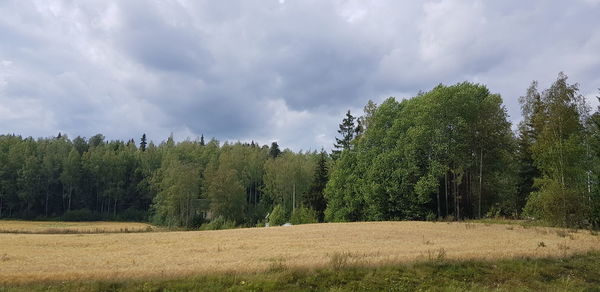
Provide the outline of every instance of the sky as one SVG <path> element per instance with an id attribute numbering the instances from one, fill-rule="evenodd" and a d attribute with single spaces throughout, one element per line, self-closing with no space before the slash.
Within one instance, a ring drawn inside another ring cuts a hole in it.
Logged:
<path id="1" fill-rule="evenodd" d="M 221 141 L 255 141 L 266 145 L 276 140 L 283 149 L 306 150 L 331 149 L 340 122 L 348 109 L 358 116 L 369 99 L 380 103 L 388 97 L 410 98 L 420 91 L 426 91 L 441 83 L 449 85 L 464 81 L 486 84 L 491 92 L 502 95 L 510 120 L 516 123 L 521 119 L 518 99 L 534 79 L 542 89 L 549 87 L 561 71 L 568 75 L 570 82 L 579 84 L 581 93 L 596 107 L 600 84 L 600 0 L 551 1 L 547 0 L 349 1 L 306 0 L 156 1 L 151 0 L 31 1 L 0 1 L 0 134 L 16 133 L 24 136 L 47 137 L 66 132 L 71 138 L 102 133 L 109 139 L 138 140 L 143 133 L 158 144 L 172 133 L 176 140 L 196 139 L 201 135 Z"/>

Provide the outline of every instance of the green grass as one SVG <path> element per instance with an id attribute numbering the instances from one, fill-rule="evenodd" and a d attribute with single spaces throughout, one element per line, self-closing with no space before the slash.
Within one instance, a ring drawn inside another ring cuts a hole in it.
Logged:
<path id="1" fill-rule="evenodd" d="M 563 258 L 531 259 L 519 259 L 495 261 L 449 261 L 439 258 L 416 264 L 378 267 L 358 267 L 345 265 L 313 270 L 288 269 L 284 266 L 266 273 L 254 274 L 229 274 L 198 276 L 178 279 L 158 279 L 145 281 L 41 283 L 0 288 L 0 291 L 413 291 L 417 290 L 426 291 L 551 291 L 600 291 L 600 251 L 586 254 Z"/>

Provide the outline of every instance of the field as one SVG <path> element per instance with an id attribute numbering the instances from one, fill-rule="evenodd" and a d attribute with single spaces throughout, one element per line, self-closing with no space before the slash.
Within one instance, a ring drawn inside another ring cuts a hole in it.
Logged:
<path id="1" fill-rule="evenodd" d="M 0 223 L 0 233 L 13 233 L 36 234 L 58 234 L 81 233 L 109 233 L 132 232 L 146 232 L 156 230 L 157 228 L 151 225 L 145 223 L 129 222 L 69 222 L 47 221 L 29 221 L 3 220 Z"/>
<path id="2" fill-rule="evenodd" d="M 226 273 L 250 273 L 294 269 L 315 269 L 329 267 L 364 266 L 376 266 L 435 260 L 493 260 L 519 257 L 561 257 L 600 249 L 600 237 L 587 231 L 508 225 L 462 223 L 399 222 L 372 222 L 368 223 L 343 223 L 315 224 L 286 227 L 255 228 L 213 231 L 77 234 L 0 234 L 0 282 L 4 285 L 17 285 L 29 283 L 45 283 L 69 280 L 83 280 L 98 281 L 166 279 L 199 275 L 216 275 Z"/>

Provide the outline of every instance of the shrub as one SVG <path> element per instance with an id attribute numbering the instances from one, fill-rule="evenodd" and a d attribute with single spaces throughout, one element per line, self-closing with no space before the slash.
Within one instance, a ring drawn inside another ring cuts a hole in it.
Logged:
<path id="1" fill-rule="evenodd" d="M 88 209 L 79 209 L 77 210 L 70 210 L 66 212 L 62 215 L 62 220 L 65 221 L 97 221 L 101 219 L 99 215 L 93 212 Z"/>
<path id="2" fill-rule="evenodd" d="M 228 229 L 232 229 L 236 227 L 236 225 L 234 221 L 227 220 L 220 216 L 211 221 L 211 222 L 204 224 L 200 226 L 200 230 L 217 230 Z"/>
<path id="3" fill-rule="evenodd" d="M 317 215 L 315 211 L 309 208 L 303 207 L 299 207 L 301 208 L 296 208 L 292 213 L 290 220 L 290 224 L 291 223 L 295 225 L 302 224 L 318 223 L 317 216 Z"/>
<path id="4" fill-rule="evenodd" d="M 288 217 L 283 207 L 279 204 L 273 208 L 273 209 L 269 216 L 269 225 L 272 226 L 276 226 L 284 224 L 287 221 Z"/>
<path id="5" fill-rule="evenodd" d="M 429 212 L 426 217 L 426 221 L 437 221 L 437 216 L 433 212 Z"/>

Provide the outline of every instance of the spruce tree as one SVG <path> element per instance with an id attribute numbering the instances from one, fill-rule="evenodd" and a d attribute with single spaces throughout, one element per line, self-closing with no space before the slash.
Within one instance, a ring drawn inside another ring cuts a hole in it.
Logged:
<path id="1" fill-rule="evenodd" d="M 269 153 L 272 158 L 276 158 L 281 154 L 281 150 L 280 150 L 277 142 L 272 142 L 271 149 L 270 147 Z"/>
<path id="2" fill-rule="evenodd" d="M 147 141 L 146 134 L 144 133 L 141 138 L 140 147 L 140 149 L 143 153 L 146 149 Z"/>
<path id="3" fill-rule="evenodd" d="M 319 156 L 319 158 L 315 167 L 314 177 L 308 192 L 304 199 L 304 205 L 309 208 L 313 210 L 317 213 L 318 221 L 322 222 L 324 218 L 324 213 L 326 206 L 326 201 L 324 195 L 324 190 L 327 184 L 328 178 L 328 173 L 326 157 L 326 152 L 322 150 Z"/>
<path id="4" fill-rule="evenodd" d="M 332 152 L 332 157 L 335 159 L 339 158 L 340 153 L 344 150 L 348 150 L 351 149 L 351 143 L 357 133 L 360 132 L 360 129 L 356 127 L 354 122 L 355 118 L 351 113 L 350 110 L 348 110 L 345 117 L 339 127 L 338 133 L 341 134 L 341 139 L 336 137 L 336 142 L 333 147 L 335 148 Z"/>

